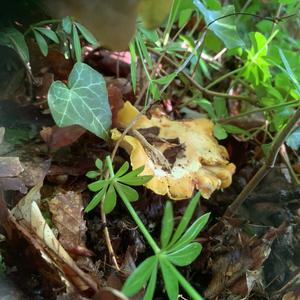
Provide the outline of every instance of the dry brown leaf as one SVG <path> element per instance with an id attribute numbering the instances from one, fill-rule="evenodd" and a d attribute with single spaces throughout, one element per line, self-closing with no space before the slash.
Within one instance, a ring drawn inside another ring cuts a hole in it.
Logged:
<path id="1" fill-rule="evenodd" d="M 24 170 L 22 166 L 18 157 L 0 157 L 0 177 L 13 177 L 17 176 Z"/>
<path id="2" fill-rule="evenodd" d="M 132 128 L 130 135 L 126 135 L 121 142 L 121 146 L 129 153 L 133 170 L 141 166 L 145 166 L 142 175 L 152 175 L 154 176 L 145 186 L 158 194 L 163 195 L 167 194 L 172 199 L 179 200 L 188 198 L 192 196 L 194 189 L 199 190 L 204 198 L 209 198 L 215 190 L 228 187 L 231 184 L 232 176 L 235 170 L 234 164 L 229 163 L 227 150 L 223 146 L 219 145 L 213 135 L 213 123 L 209 120 L 204 118 L 200 119 L 179 121 L 173 121 L 164 116 L 159 113 L 154 113 L 150 120 L 145 116 L 141 117 Z M 125 129 L 135 118 L 139 112 L 127 101 L 124 106 L 118 113 L 118 126 Z M 116 129 L 112 129 L 112 139 L 116 141 L 121 138 L 121 133 Z"/>

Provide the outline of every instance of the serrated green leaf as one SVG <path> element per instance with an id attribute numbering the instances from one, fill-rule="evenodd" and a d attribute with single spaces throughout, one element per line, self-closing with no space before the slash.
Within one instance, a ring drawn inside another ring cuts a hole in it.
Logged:
<path id="1" fill-rule="evenodd" d="M 87 206 L 84 211 L 85 212 L 87 213 L 94 209 L 101 201 L 103 198 L 106 192 L 108 185 L 108 184 L 104 186 L 104 188 L 99 191 L 92 199 Z"/>
<path id="2" fill-rule="evenodd" d="M 77 29 L 75 25 L 73 25 L 72 34 L 72 39 L 73 43 L 71 44 L 73 45 L 76 59 L 77 62 L 81 62 L 81 57 L 82 53 L 81 49 L 81 45 Z"/>
<path id="3" fill-rule="evenodd" d="M 113 185 L 114 184 L 110 184 L 110 185 L 107 191 L 104 202 L 104 211 L 107 215 L 108 214 L 113 210 L 116 205 L 116 201 L 117 197 L 115 189 Z"/>
<path id="4" fill-rule="evenodd" d="M 111 125 L 111 112 L 108 100 L 106 85 L 102 75 L 84 63 L 76 63 L 73 68 L 69 76 L 68 86 L 59 81 L 55 81 L 51 86 L 48 93 L 48 101 L 49 107 L 56 124 L 60 127 L 64 127 L 77 124 L 88 130 L 98 136 L 106 140 L 109 136 L 108 131 Z"/>
<path id="5" fill-rule="evenodd" d="M 157 275 L 157 264 L 156 266 L 152 271 L 152 273 L 149 281 L 144 295 L 143 300 L 152 300 L 153 298 L 154 292 L 156 287 Z"/>
<path id="6" fill-rule="evenodd" d="M 134 271 L 126 281 L 122 289 L 122 292 L 128 297 L 130 297 L 136 294 L 143 286 L 148 280 L 152 273 L 153 269 L 157 268 L 157 260 L 156 256 L 151 256 L 142 262 Z"/>
<path id="7" fill-rule="evenodd" d="M 170 300 L 177 300 L 178 298 L 179 290 L 179 286 L 178 281 L 176 277 L 172 271 L 169 266 L 169 262 L 168 262 L 166 257 L 162 256 L 160 256 L 159 261 L 163 277 L 164 283 L 168 296 Z"/>
<path id="8" fill-rule="evenodd" d="M 99 44 L 95 37 L 94 36 L 86 27 L 79 23 L 75 22 L 76 27 L 77 27 L 84 38 L 85 40 L 93 46 L 98 46 Z"/>
<path id="9" fill-rule="evenodd" d="M 224 6 L 219 10 L 209 10 L 202 4 L 200 0 L 193 0 L 195 5 L 203 15 L 205 20 L 206 25 L 210 25 L 208 29 L 212 31 L 224 42 L 225 46 L 229 49 L 237 47 L 244 47 L 244 43 L 239 36 L 236 28 L 234 16 L 231 14 L 234 14 L 235 10 L 233 5 L 228 5 Z M 228 15 L 232 15 L 224 18 L 220 18 Z"/>
<path id="10" fill-rule="evenodd" d="M 29 53 L 27 45 L 23 34 L 16 29 L 12 27 L 8 27 L 10 28 L 5 28 L 0 31 L 0 45 L 6 46 L 11 48 L 15 50 L 25 64 L 29 63 Z"/>
<path id="11" fill-rule="evenodd" d="M 67 34 L 71 34 L 72 30 L 72 21 L 70 17 L 68 16 L 64 18 L 63 17 L 62 24 L 63 29 Z"/>
<path id="12" fill-rule="evenodd" d="M 108 182 L 107 180 L 100 180 L 96 181 L 88 185 L 88 187 L 91 191 L 95 192 L 98 191 L 104 187 Z"/>
<path id="13" fill-rule="evenodd" d="M 166 248 L 168 244 L 171 237 L 173 231 L 174 223 L 173 210 L 172 205 L 170 201 L 169 200 L 166 204 L 162 221 L 161 234 L 160 238 L 161 244 L 161 248 L 164 249 Z"/>
<path id="14" fill-rule="evenodd" d="M 209 218 L 210 214 L 211 213 L 206 213 L 197 219 L 187 230 L 183 235 L 172 247 L 172 251 L 176 251 L 188 244 L 192 242 L 199 234 L 206 224 Z"/>
<path id="15" fill-rule="evenodd" d="M 99 172 L 95 171 L 89 171 L 86 173 L 86 177 L 90 178 L 91 179 L 97 178 L 100 174 Z"/>
<path id="16" fill-rule="evenodd" d="M 196 194 L 191 200 L 185 211 L 175 232 L 171 240 L 170 245 L 174 244 L 180 238 L 184 232 L 191 219 L 193 215 L 200 198 L 200 192 L 197 192 Z"/>
<path id="17" fill-rule="evenodd" d="M 34 30 L 33 31 L 34 35 L 37 43 L 42 53 L 45 57 L 48 55 L 48 45 L 45 39 L 38 31 Z"/>
<path id="18" fill-rule="evenodd" d="M 119 190 L 117 189 L 121 189 L 122 191 L 126 196 L 130 202 L 133 202 L 138 200 L 139 196 L 138 192 L 134 189 L 130 187 L 119 182 L 115 182 L 114 185 L 117 191 Z"/>
<path id="19" fill-rule="evenodd" d="M 96 165 L 97 169 L 101 170 L 103 166 L 103 164 L 102 160 L 101 160 L 97 158 L 95 162 L 95 167 Z"/>
<path id="20" fill-rule="evenodd" d="M 128 171 L 129 167 L 129 163 L 126 161 L 120 168 L 115 175 L 115 177 L 121 177 L 123 175 Z"/>
<path id="21" fill-rule="evenodd" d="M 170 262 L 171 262 L 175 265 L 180 266 L 186 266 L 192 263 L 199 255 L 202 249 L 202 245 L 199 243 L 194 242 L 187 245 L 175 251 L 170 250 L 170 252 L 166 255 Z"/>
<path id="22" fill-rule="evenodd" d="M 33 27 L 35 28 L 33 29 L 38 31 L 47 37 L 54 42 L 58 44 L 59 42 L 58 36 L 57 35 L 54 31 L 48 28 L 38 27 Z"/>

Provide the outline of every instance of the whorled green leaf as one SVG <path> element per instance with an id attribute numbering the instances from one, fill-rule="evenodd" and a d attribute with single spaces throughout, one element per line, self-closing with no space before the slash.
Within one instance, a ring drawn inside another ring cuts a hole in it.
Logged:
<path id="1" fill-rule="evenodd" d="M 186 266 L 192 263 L 199 255 L 202 249 L 202 245 L 199 243 L 194 242 L 187 245 L 181 248 L 176 251 L 168 253 L 167 257 L 171 263 L 172 262 L 174 265 L 181 266 Z"/>
<path id="2" fill-rule="evenodd" d="M 79 23 L 75 22 L 75 24 L 78 29 L 82 35 L 85 40 L 93 46 L 98 46 L 99 44 L 95 37 L 94 36 L 86 27 Z"/>
<path id="3" fill-rule="evenodd" d="M 53 117 L 56 123 L 59 127 L 63 127 L 77 124 L 83 127 L 98 136 L 106 140 L 109 136 L 108 131 L 111 125 L 111 121 L 112 117 L 110 107 L 108 101 L 108 96 L 105 82 L 102 75 L 84 63 L 76 63 L 70 73 L 67 85 L 60 81 L 55 81 L 51 86 L 48 93 L 48 103 Z"/>
<path id="4" fill-rule="evenodd" d="M 92 183 L 89 184 L 88 187 L 91 191 L 95 192 L 100 190 L 107 184 L 107 180 L 100 180 L 96 181 Z"/>
<path id="5" fill-rule="evenodd" d="M 160 265 L 163 277 L 164 283 L 168 296 L 170 300 L 177 300 L 178 298 L 179 290 L 179 286 L 178 281 L 176 277 L 172 271 L 169 265 L 170 264 L 167 260 L 167 257 L 161 256 L 159 260 Z"/>
<path id="6" fill-rule="evenodd" d="M 130 297 L 137 293 L 143 286 L 148 280 L 154 268 L 157 268 L 157 260 L 156 256 L 151 256 L 141 263 L 137 268 L 130 276 L 126 281 L 122 289 L 122 292 L 128 297 Z"/>
<path id="7" fill-rule="evenodd" d="M 124 179 L 125 176 L 118 179 L 118 181 L 129 185 L 135 186 L 139 186 L 144 184 L 150 180 L 154 176 L 149 175 L 145 175 L 143 176 L 138 176 L 130 178 L 127 177 Z"/>
<path id="8" fill-rule="evenodd" d="M 48 45 L 45 39 L 38 31 L 34 30 L 33 31 L 34 35 L 37 43 L 42 53 L 45 57 L 48 55 Z"/>
<path id="9" fill-rule="evenodd" d="M 84 212 L 89 212 L 95 208 L 101 201 L 105 195 L 108 185 L 109 184 L 106 184 L 103 189 L 100 190 L 93 198 L 89 203 L 85 209 Z"/>
<path id="10" fill-rule="evenodd" d="M 225 46 L 229 49 L 237 47 L 244 47 L 244 43 L 239 36 L 236 28 L 235 21 L 235 17 L 231 14 L 234 14 L 235 10 L 233 5 L 228 5 L 224 6 L 219 10 L 210 10 L 206 8 L 200 0 L 193 0 L 195 5 L 203 15 L 205 20 L 206 25 L 210 25 L 208 29 L 214 32 L 216 36 L 217 36 L 224 42 Z"/>
<path id="11" fill-rule="evenodd" d="M 0 31 L 0 45 L 6 46 L 11 48 L 15 50 L 25 64 L 29 63 L 29 52 L 24 36 L 21 32 L 16 29 L 12 27 L 7 27 L 9 28 L 5 28 Z"/>
<path id="12" fill-rule="evenodd" d="M 168 244 L 171 237 L 173 231 L 174 223 L 173 210 L 172 205 L 170 201 L 169 200 L 166 204 L 162 221 L 161 232 L 160 240 L 161 242 L 161 248 L 164 249 L 166 248 Z"/>
<path id="13" fill-rule="evenodd" d="M 139 197 L 139 196 L 138 192 L 134 189 L 130 187 L 119 182 L 115 182 L 114 185 L 118 192 L 118 189 L 121 189 L 124 194 L 126 195 L 127 199 L 131 202 L 137 201 Z"/>
<path id="14" fill-rule="evenodd" d="M 178 226 L 177 227 L 175 232 L 171 240 L 170 245 L 174 244 L 182 235 L 187 227 L 193 215 L 200 198 L 200 192 L 197 192 L 195 196 L 192 198 L 183 215 Z"/>
<path id="15" fill-rule="evenodd" d="M 199 234 L 200 232 L 206 224 L 209 218 L 210 214 L 211 213 L 206 213 L 197 219 L 187 230 L 182 236 L 172 247 L 172 251 L 176 251 L 192 242 Z"/>
<path id="16" fill-rule="evenodd" d="M 144 295 L 143 300 L 152 300 L 155 291 L 157 278 L 157 265 L 152 271 L 152 273 L 149 281 Z"/>
<path id="17" fill-rule="evenodd" d="M 48 28 L 38 27 L 34 27 L 34 30 L 38 31 L 51 40 L 56 43 L 59 43 L 59 40 L 57 34 L 52 30 Z"/>
<path id="18" fill-rule="evenodd" d="M 114 184 L 110 184 L 110 185 L 108 189 L 105 197 L 104 206 L 104 211 L 107 215 L 108 214 L 113 210 L 116 205 L 117 196 L 116 193 L 115 189 L 113 185 Z"/>
<path id="19" fill-rule="evenodd" d="M 103 164 L 102 160 L 101 160 L 97 158 L 95 162 L 95 166 L 100 170 L 102 169 L 103 165 Z"/>
<path id="20" fill-rule="evenodd" d="M 98 171 L 89 171 L 86 173 L 86 177 L 91 178 L 89 179 L 94 179 L 98 177 L 100 174 Z"/>

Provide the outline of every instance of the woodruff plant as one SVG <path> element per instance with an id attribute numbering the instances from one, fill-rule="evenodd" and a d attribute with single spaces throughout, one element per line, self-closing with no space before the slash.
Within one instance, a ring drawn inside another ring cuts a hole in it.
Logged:
<path id="1" fill-rule="evenodd" d="M 145 167 L 141 167 L 128 173 L 129 165 L 126 161 L 115 174 L 113 168 L 109 155 L 106 159 L 106 166 L 109 171 L 109 178 L 105 179 L 101 178 L 89 185 L 89 189 L 97 193 L 85 209 L 86 212 L 90 211 L 98 205 L 100 201 L 104 201 L 104 208 L 107 213 L 112 211 L 116 204 L 117 194 L 119 195 L 129 212 L 152 249 L 154 254 L 143 261 L 127 280 L 124 285 L 122 291 L 128 297 L 132 296 L 138 292 L 146 285 L 144 299 L 149 300 L 153 299 L 156 286 L 158 270 L 161 271 L 166 291 L 169 299 L 174 300 L 178 298 L 180 285 L 192 299 L 198 300 L 202 298 L 198 293 L 181 274 L 176 267 L 186 266 L 192 263 L 198 256 L 202 249 L 201 243 L 195 242 L 195 239 L 208 221 L 209 213 L 204 214 L 198 218 L 188 227 L 200 198 L 199 192 L 193 197 L 185 211 L 183 217 L 174 232 L 174 218 L 172 205 L 170 201 L 166 202 L 164 214 L 162 221 L 160 240 L 160 247 L 156 242 L 147 229 L 130 203 L 138 199 L 138 193 L 130 186 L 136 186 L 144 184 L 151 179 L 151 176 L 139 176 Z M 97 158 L 96 163 L 97 171 L 91 171 L 87 173 L 87 177 L 94 179 L 99 177 L 103 177 L 103 162 Z"/>

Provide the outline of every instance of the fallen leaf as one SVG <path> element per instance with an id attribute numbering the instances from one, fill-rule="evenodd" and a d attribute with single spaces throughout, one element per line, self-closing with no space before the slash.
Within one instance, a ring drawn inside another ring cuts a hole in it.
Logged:
<path id="1" fill-rule="evenodd" d="M 121 91 L 120 88 L 117 87 L 111 84 L 108 87 L 108 97 L 112 114 L 112 125 L 114 128 L 117 124 L 118 113 L 120 110 L 124 105 L 123 96 Z"/>
<path id="2" fill-rule="evenodd" d="M 0 177 L 13 177 L 17 176 L 24 170 L 22 166 L 18 157 L 0 157 Z"/>
<path id="3" fill-rule="evenodd" d="M 130 132 L 130 135 L 125 136 L 120 145 L 130 154 L 131 164 L 134 170 L 142 165 L 146 167 L 141 175 L 150 175 L 154 176 L 145 186 L 161 196 L 166 194 L 172 199 L 177 200 L 189 198 L 192 196 L 194 189 L 199 190 L 204 198 L 209 198 L 213 191 L 227 187 L 231 184 L 232 176 L 235 170 L 234 164 L 229 163 L 227 150 L 222 146 L 218 145 L 217 141 L 213 136 L 213 123 L 209 120 L 204 118 L 200 119 L 179 121 L 172 121 L 158 112 L 157 114 L 153 113 L 150 120 L 144 115 L 137 121 Z M 139 112 L 127 101 L 118 114 L 118 127 L 125 128 L 135 119 Z M 116 141 L 121 138 L 121 132 L 116 129 L 112 129 L 112 139 Z"/>

